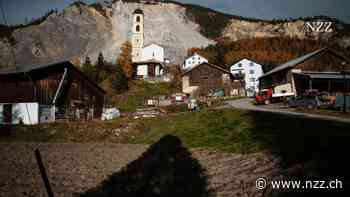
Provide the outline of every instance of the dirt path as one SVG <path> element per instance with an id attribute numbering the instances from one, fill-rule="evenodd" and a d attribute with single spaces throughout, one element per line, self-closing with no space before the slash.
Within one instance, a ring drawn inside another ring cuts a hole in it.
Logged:
<path id="1" fill-rule="evenodd" d="M 239 109 L 243 109 L 247 110 L 256 111 L 269 112 L 283 114 L 288 115 L 299 116 L 307 118 L 335 121 L 345 123 L 350 123 L 350 119 L 348 118 L 337 117 L 333 116 L 323 115 L 314 114 L 299 112 L 291 111 L 291 109 L 282 106 L 277 104 L 277 105 L 274 104 L 266 106 L 264 105 L 253 105 L 252 103 L 253 99 L 247 98 L 243 99 L 242 99 L 226 101 L 226 107 L 231 107 Z"/>
<path id="2" fill-rule="evenodd" d="M 44 163 L 47 169 L 48 175 L 56 197 L 71 196 L 75 193 L 83 192 L 97 185 L 113 173 L 119 170 L 128 163 L 139 157 L 147 148 L 147 146 L 141 145 L 119 144 L 0 144 L 0 197 L 42 197 L 47 196 L 45 192 L 33 152 L 36 148 L 40 149 L 43 156 Z M 268 154 L 262 153 L 245 155 L 225 153 L 211 152 L 204 150 L 192 150 L 193 156 L 198 159 L 201 164 L 207 171 L 209 185 L 208 187 L 213 190 L 215 196 L 260 196 L 261 191 L 256 190 L 255 185 L 255 180 L 259 177 L 273 177 L 279 174 L 278 161 Z"/>

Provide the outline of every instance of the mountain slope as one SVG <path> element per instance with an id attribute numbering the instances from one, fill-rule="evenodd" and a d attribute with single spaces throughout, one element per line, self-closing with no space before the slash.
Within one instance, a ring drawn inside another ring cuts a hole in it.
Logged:
<path id="1" fill-rule="evenodd" d="M 137 8 L 143 9 L 145 16 L 145 44 L 154 43 L 162 45 L 165 49 L 165 55 L 172 60 L 172 63 L 180 63 L 186 55 L 188 48 L 204 47 L 217 42 L 214 40 L 226 39 L 230 41 L 259 37 L 278 37 L 282 36 L 328 40 L 332 40 L 344 46 L 350 46 L 349 25 L 333 19 L 326 18 L 334 22 L 334 32 L 327 34 L 318 33 L 307 35 L 302 31 L 305 21 L 320 19 L 318 18 L 302 19 L 290 21 L 264 21 L 225 14 L 206 8 L 194 5 L 183 4 L 169 1 L 165 3 L 149 4 L 137 3 L 137 0 L 129 0 L 125 2 L 117 0 L 110 3 L 87 5 L 83 3 L 75 3 L 69 6 L 60 13 L 53 12 L 46 17 L 34 24 L 15 28 L 8 28 L 0 27 L 0 59 L 3 65 L 20 65 L 41 64 L 64 60 L 69 60 L 78 58 L 83 59 L 88 56 L 95 61 L 99 52 L 103 53 L 107 61 L 114 62 L 119 55 L 120 47 L 125 41 L 130 40 L 132 13 Z M 16 62 L 13 61 L 12 48 L 15 55 Z"/>

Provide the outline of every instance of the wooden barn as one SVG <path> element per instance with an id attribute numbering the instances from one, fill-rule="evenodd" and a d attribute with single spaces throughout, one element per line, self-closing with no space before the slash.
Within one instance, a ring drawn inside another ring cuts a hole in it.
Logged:
<path id="1" fill-rule="evenodd" d="M 105 92 L 96 84 L 87 78 L 82 72 L 69 62 L 61 62 L 49 65 L 38 65 L 17 67 L 13 69 L 4 69 L 0 70 L 0 123 L 16 124 L 22 122 L 25 124 L 36 124 L 44 122 L 52 122 L 59 119 L 80 120 L 98 118 L 100 117 L 103 109 Z"/>
<path id="2" fill-rule="evenodd" d="M 343 75 L 343 70 L 345 69 L 349 70 L 350 62 L 346 57 L 340 54 L 340 53 L 328 48 L 323 48 L 310 53 L 285 63 L 271 70 L 259 78 L 260 82 L 260 89 L 265 89 L 272 88 L 274 94 L 289 95 L 297 96 L 302 95 L 307 90 L 313 89 L 322 92 L 327 92 L 332 95 L 335 95 L 344 91 L 344 81 L 346 84 L 346 91 L 349 92 L 350 88 L 350 76 Z"/>
<path id="3" fill-rule="evenodd" d="M 227 70 L 218 66 L 208 63 L 202 63 L 188 70 L 182 74 L 182 88 L 184 93 L 196 96 L 207 96 L 213 93 L 218 90 L 224 90 L 225 96 L 231 95 L 233 78 L 232 74 Z"/>

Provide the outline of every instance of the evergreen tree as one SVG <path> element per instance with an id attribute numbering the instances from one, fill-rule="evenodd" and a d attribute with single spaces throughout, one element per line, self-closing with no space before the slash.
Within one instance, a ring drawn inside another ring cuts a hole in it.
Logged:
<path id="1" fill-rule="evenodd" d="M 97 64 L 97 68 L 99 69 L 103 68 L 105 63 L 103 54 L 102 53 L 101 51 L 98 56 Z"/>
<path id="2" fill-rule="evenodd" d="M 85 61 L 82 67 L 82 72 L 91 80 L 95 82 L 96 82 L 96 77 L 97 72 L 95 67 L 91 64 L 91 61 L 89 57 L 87 57 L 86 56 Z"/>
<path id="3" fill-rule="evenodd" d="M 117 66 L 116 70 L 115 75 L 112 76 L 112 86 L 117 93 L 121 93 L 127 90 L 128 88 L 128 79 L 124 73 L 121 67 L 119 66 Z"/>

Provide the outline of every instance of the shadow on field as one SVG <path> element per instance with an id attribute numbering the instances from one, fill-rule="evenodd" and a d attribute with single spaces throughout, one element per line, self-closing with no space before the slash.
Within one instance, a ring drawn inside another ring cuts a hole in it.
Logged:
<path id="1" fill-rule="evenodd" d="M 282 159 L 282 165 L 283 169 L 287 169 L 285 175 L 290 180 L 333 180 L 337 179 L 342 181 L 342 189 L 321 189 L 281 192 L 271 195 L 274 196 L 308 196 L 315 194 L 319 194 L 316 196 L 348 196 L 350 186 L 349 182 L 350 178 L 350 124 L 341 123 L 314 119 L 263 112 L 250 112 L 247 114 L 253 121 L 253 135 L 256 141 L 261 143 L 273 153 Z"/>
<path id="2" fill-rule="evenodd" d="M 82 197 L 138 197 L 142 196 L 153 197 L 157 196 L 172 197 L 183 197 L 187 196 L 206 197 L 211 196 L 209 191 L 207 189 L 207 178 L 204 170 L 196 159 L 192 158 L 191 154 L 187 149 L 182 146 L 182 143 L 179 138 L 169 135 L 162 138 L 148 149 L 142 156 L 129 164 L 123 169 L 115 173 L 97 187 L 90 190 L 85 193 L 78 195 Z"/>

